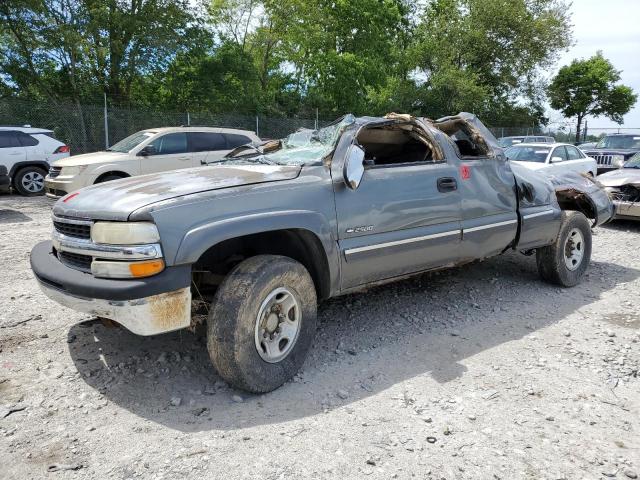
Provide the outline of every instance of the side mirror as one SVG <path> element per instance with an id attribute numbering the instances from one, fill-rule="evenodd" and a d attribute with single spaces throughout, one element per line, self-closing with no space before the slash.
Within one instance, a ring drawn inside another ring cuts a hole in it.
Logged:
<path id="1" fill-rule="evenodd" d="M 357 189 L 361 182 L 364 172 L 364 159 L 365 153 L 358 145 L 351 145 L 348 150 L 343 172 L 343 177 L 347 187 L 353 190 Z"/>
<path id="2" fill-rule="evenodd" d="M 550 161 L 552 163 L 556 163 L 561 162 L 563 161 L 562 157 L 554 156 L 556 157 L 552 157 Z"/>
<path id="3" fill-rule="evenodd" d="M 156 148 L 152 145 L 147 145 L 141 149 L 138 154 L 140 156 L 148 156 L 156 154 Z"/>

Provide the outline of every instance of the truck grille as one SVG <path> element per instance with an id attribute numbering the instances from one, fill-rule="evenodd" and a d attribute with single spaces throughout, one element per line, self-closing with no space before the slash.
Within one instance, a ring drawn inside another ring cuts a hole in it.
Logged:
<path id="1" fill-rule="evenodd" d="M 62 167 L 55 167 L 51 166 L 49 170 L 49 177 L 53 179 L 59 176 L 62 169 Z"/>
<path id="2" fill-rule="evenodd" d="M 64 235 L 71 237 L 85 239 L 90 239 L 90 234 L 91 226 L 88 224 L 84 224 L 68 223 L 59 219 L 53 221 L 54 227 L 56 231 Z"/>
<path id="3" fill-rule="evenodd" d="M 59 260 L 64 264 L 70 267 L 89 272 L 91 271 L 92 256 L 78 254 L 67 252 L 58 251 L 57 255 Z"/>
<path id="4" fill-rule="evenodd" d="M 599 166 L 611 166 L 612 164 L 612 155 L 598 155 L 592 154 L 591 157 L 594 158 Z"/>

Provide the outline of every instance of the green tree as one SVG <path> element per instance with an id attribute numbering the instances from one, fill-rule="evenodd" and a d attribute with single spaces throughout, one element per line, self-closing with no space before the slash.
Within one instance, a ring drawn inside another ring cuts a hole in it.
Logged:
<path id="1" fill-rule="evenodd" d="M 413 63 L 423 79 L 420 96 L 429 100 L 423 106 L 425 115 L 436 116 L 450 113 L 453 109 L 463 107 L 473 110 L 489 123 L 503 123 L 496 113 L 512 109 L 520 110 L 521 99 L 528 99 L 529 118 L 534 118 L 542 101 L 543 86 L 540 73 L 557 59 L 558 52 L 570 45 L 571 33 L 566 3 L 561 0 L 434 0 L 428 3 L 416 32 L 412 53 Z"/>
<path id="2" fill-rule="evenodd" d="M 202 36 L 202 27 L 189 0 L 5 0 L 0 3 L 0 72 L 9 79 L 15 90 L 24 95 L 56 98 L 70 98 L 75 101 L 86 100 L 104 92 L 116 100 L 128 101 L 131 87 L 142 76 L 167 67 L 175 54 L 187 49 L 190 43 Z"/>
<path id="3" fill-rule="evenodd" d="M 592 57 L 585 60 L 574 60 L 570 65 L 562 67 L 547 89 L 551 107 L 562 112 L 565 118 L 577 118 L 576 141 L 580 141 L 582 122 L 588 114 L 594 117 L 604 116 L 619 124 L 623 123 L 623 115 L 627 113 L 637 101 L 637 96 L 630 87 L 617 83 L 620 79 L 620 71 L 616 70 L 609 60 L 603 57 L 602 52 L 598 52 Z"/>

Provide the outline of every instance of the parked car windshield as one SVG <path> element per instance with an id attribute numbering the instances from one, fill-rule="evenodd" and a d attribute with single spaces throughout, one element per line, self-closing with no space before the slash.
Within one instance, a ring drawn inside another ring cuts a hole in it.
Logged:
<path id="1" fill-rule="evenodd" d="M 640 153 L 637 153 L 631 157 L 624 165 L 623 168 L 633 168 L 637 169 L 640 168 Z"/>
<path id="2" fill-rule="evenodd" d="M 624 135 L 616 136 L 606 136 L 597 143 L 596 148 L 626 149 L 631 149 L 640 148 L 640 136 Z"/>
<path id="3" fill-rule="evenodd" d="M 534 146 L 514 146 L 506 150 L 505 154 L 509 160 L 545 163 L 547 157 L 550 151 L 550 148 Z"/>
<path id="4" fill-rule="evenodd" d="M 232 151 L 227 158 L 222 161 L 226 163 L 258 163 L 284 165 L 302 165 L 322 160 L 327 155 L 334 149 L 340 136 L 345 128 L 355 121 L 355 116 L 346 114 L 340 121 L 326 127 L 316 130 L 308 129 L 300 130 L 289 135 L 280 142 L 281 146 L 277 151 L 263 154 L 260 147 L 239 147 L 244 149 L 236 154 Z"/>
<path id="5" fill-rule="evenodd" d="M 110 147 L 105 151 L 110 151 L 122 153 L 127 153 L 133 149 L 152 136 L 156 134 L 156 132 L 145 131 L 143 132 L 138 132 L 131 135 Z"/>

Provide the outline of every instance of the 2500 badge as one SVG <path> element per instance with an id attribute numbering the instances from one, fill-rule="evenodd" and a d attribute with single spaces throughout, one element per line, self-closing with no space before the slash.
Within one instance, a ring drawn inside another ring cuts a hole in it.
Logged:
<path id="1" fill-rule="evenodd" d="M 368 225 L 370 226 L 361 226 L 349 228 L 346 229 L 346 233 L 358 233 L 367 232 L 373 230 L 374 226 L 372 225 Z"/>

